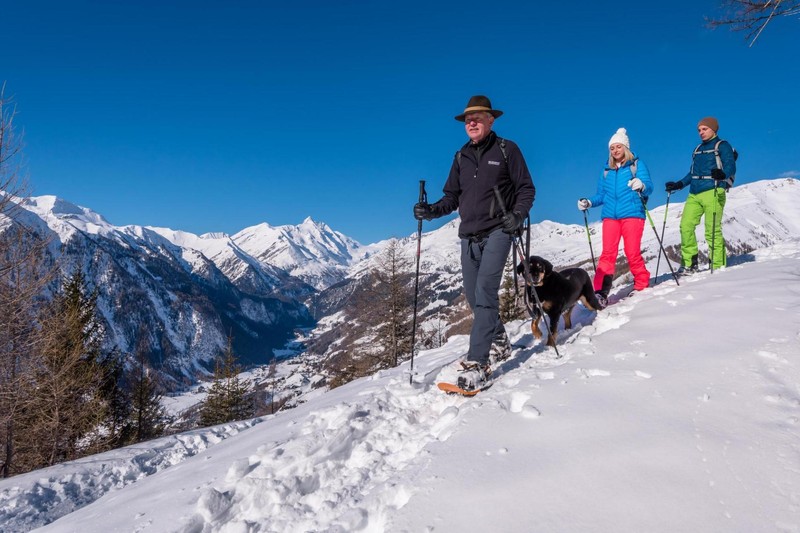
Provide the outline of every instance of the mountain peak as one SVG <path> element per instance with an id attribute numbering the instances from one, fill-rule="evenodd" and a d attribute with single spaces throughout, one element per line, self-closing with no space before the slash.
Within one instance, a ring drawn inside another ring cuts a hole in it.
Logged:
<path id="1" fill-rule="evenodd" d="M 30 210 L 42 215 L 51 214 L 60 219 L 75 219 L 79 220 L 100 226 L 109 226 L 110 224 L 103 216 L 92 210 L 72 203 L 53 195 L 44 195 L 42 196 L 25 198 L 23 205 Z"/>

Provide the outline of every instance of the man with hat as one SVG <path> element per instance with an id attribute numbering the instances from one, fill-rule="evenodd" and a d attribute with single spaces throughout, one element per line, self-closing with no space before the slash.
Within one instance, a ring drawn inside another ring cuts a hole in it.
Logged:
<path id="1" fill-rule="evenodd" d="M 480 388 L 486 384 L 491 348 L 498 352 L 494 355 L 499 359 L 510 354 L 510 345 L 499 315 L 499 290 L 513 235 L 520 229 L 534 201 L 535 191 L 531 176 L 519 147 L 512 141 L 500 138 L 492 130 L 494 121 L 504 113 L 493 108 L 487 96 L 478 95 L 470 98 L 464 112 L 454 118 L 463 123 L 469 141 L 457 151 L 443 190 L 444 196 L 433 204 L 421 202 L 414 206 L 414 218 L 429 220 L 450 214 L 457 209 L 460 217 L 461 261 L 465 295 L 473 314 L 469 351 L 458 379 L 459 386 L 468 390 Z M 499 189 L 509 214 L 505 216 L 498 204 L 493 189 L 496 185 Z"/>
<path id="2" fill-rule="evenodd" d="M 666 191 L 671 193 L 690 185 L 690 191 L 685 204 L 680 223 L 682 264 L 677 273 L 681 275 L 689 275 L 698 272 L 698 246 L 694 230 L 704 216 L 705 238 L 709 249 L 708 256 L 712 270 L 726 265 L 726 253 L 721 227 L 722 212 L 726 201 L 726 192 L 732 184 L 736 169 L 735 153 L 731 145 L 717 136 L 719 124 L 715 117 L 705 117 L 699 121 L 697 127 L 701 142 L 694 151 L 690 170 L 682 180 L 666 183 Z"/>

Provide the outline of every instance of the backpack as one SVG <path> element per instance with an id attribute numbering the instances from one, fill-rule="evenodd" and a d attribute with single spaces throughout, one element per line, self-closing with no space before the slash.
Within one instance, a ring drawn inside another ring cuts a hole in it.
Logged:
<path id="1" fill-rule="evenodd" d="M 693 162 L 697 154 L 714 153 L 716 160 L 717 168 L 722 171 L 723 166 L 719 152 L 719 147 L 723 140 L 721 139 L 716 142 L 713 150 L 700 150 L 702 143 L 696 147 L 693 153 Z M 735 174 L 730 176 L 727 176 L 725 182 L 728 188 L 732 187 L 735 179 Z M 738 153 L 736 149 L 731 146 L 733 151 L 734 161 L 738 161 Z"/>

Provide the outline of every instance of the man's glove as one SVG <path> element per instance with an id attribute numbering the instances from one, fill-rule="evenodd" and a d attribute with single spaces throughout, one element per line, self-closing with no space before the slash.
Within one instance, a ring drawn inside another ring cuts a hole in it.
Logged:
<path id="1" fill-rule="evenodd" d="M 645 186 L 642 181 L 638 178 L 635 177 L 630 180 L 629 181 L 627 185 L 634 191 L 636 192 L 640 192 L 644 190 Z"/>
<path id="2" fill-rule="evenodd" d="M 716 181 L 721 181 L 726 179 L 726 175 L 725 174 L 721 169 L 716 168 L 711 171 L 711 177 Z"/>
<path id="3" fill-rule="evenodd" d="M 413 210 L 414 218 L 418 220 L 430 220 L 434 218 L 432 206 L 426 202 L 420 202 L 415 204 Z"/>
<path id="4" fill-rule="evenodd" d="M 684 187 L 681 181 L 676 182 L 670 181 L 665 184 L 665 191 L 668 192 L 672 192 L 680 190 Z"/>
<path id="5" fill-rule="evenodd" d="M 585 198 L 582 198 L 578 200 L 577 205 L 578 209 L 582 211 L 589 209 L 592 205 L 591 201 Z"/>
<path id="6" fill-rule="evenodd" d="M 519 212 L 515 211 L 513 212 L 509 212 L 502 217 L 503 232 L 508 234 L 512 234 L 516 232 L 521 228 L 524 218 Z"/>

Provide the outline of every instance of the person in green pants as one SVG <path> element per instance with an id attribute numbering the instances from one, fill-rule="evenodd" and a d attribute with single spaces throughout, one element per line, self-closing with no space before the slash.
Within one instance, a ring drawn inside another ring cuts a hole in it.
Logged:
<path id="1" fill-rule="evenodd" d="M 708 248 L 708 255 L 712 270 L 726 265 L 725 245 L 721 227 L 722 214 L 726 201 L 726 192 L 732 185 L 736 170 L 735 153 L 731 145 L 718 137 L 719 122 L 713 117 L 704 117 L 697 125 L 699 135 L 702 142 L 694 149 L 690 170 L 681 180 L 667 182 L 665 187 L 667 192 L 679 191 L 689 184 L 690 191 L 685 204 L 680 224 L 682 264 L 677 273 L 681 275 L 689 275 L 698 271 L 698 245 L 694 230 L 704 217 L 705 237 Z"/>

